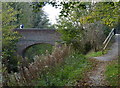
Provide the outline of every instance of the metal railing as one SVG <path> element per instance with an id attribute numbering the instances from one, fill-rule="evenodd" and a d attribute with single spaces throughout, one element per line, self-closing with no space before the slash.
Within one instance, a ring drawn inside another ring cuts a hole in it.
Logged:
<path id="1" fill-rule="evenodd" d="M 114 33 L 115 29 L 113 28 L 103 43 L 103 52 L 105 50 L 113 36 L 114 36 Z"/>

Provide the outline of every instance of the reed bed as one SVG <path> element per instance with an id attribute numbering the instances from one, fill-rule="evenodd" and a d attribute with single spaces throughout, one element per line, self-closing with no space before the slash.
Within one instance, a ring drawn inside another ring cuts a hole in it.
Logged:
<path id="1" fill-rule="evenodd" d="M 3 85 L 6 86 L 35 86 L 37 84 L 37 80 L 40 79 L 41 75 L 44 74 L 45 74 L 45 70 L 51 68 L 53 66 L 55 66 L 60 63 L 64 62 L 65 57 L 69 55 L 71 52 L 71 47 L 70 45 L 68 46 L 65 44 L 59 47 L 58 48 L 58 44 L 55 44 L 55 46 L 52 53 L 50 54 L 45 55 L 47 56 L 37 56 L 34 61 L 35 62 L 29 63 L 31 64 L 25 63 L 23 64 L 28 64 L 28 66 L 19 66 L 19 72 L 17 73 L 10 73 L 10 74 L 6 71 L 4 71 L 3 76 Z"/>

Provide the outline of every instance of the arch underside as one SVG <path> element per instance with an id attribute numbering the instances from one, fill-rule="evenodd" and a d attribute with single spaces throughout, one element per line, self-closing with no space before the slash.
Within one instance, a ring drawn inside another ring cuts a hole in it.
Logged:
<path id="1" fill-rule="evenodd" d="M 19 55 L 23 57 L 24 57 L 24 54 L 26 50 L 30 47 L 34 45 L 41 44 L 46 44 L 55 45 L 55 41 L 43 41 L 45 42 L 39 41 L 23 41 L 25 42 L 22 41 L 20 42 L 19 42 L 17 46 L 18 48 L 17 52 L 18 54 Z"/>

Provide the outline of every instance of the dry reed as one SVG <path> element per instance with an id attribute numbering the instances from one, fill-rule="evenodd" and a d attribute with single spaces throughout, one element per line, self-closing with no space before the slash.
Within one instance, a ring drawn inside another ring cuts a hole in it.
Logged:
<path id="1" fill-rule="evenodd" d="M 9 74 L 6 72 L 4 74 L 4 86 L 35 86 L 36 83 L 38 78 L 40 78 L 41 75 L 43 71 L 47 70 L 45 69 L 52 67 L 50 66 L 55 66 L 59 63 L 62 63 L 63 62 L 65 57 L 70 54 L 71 48 L 71 46 L 67 46 L 66 44 L 61 46 L 62 47 L 58 47 L 57 43 L 56 45 L 55 43 L 55 48 L 54 48 L 52 53 L 51 55 L 47 54 L 47 56 L 45 56 L 40 57 L 40 56 L 35 58 L 35 61 L 31 63 L 26 67 L 19 67 L 19 73 L 15 73 Z M 43 58 L 44 57 L 44 60 L 40 60 Z"/>

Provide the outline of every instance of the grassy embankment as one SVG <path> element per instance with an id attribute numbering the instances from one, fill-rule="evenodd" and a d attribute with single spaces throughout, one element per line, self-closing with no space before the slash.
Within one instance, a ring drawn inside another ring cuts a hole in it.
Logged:
<path id="1" fill-rule="evenodd" d="M 103 55 L 102 54 L 101 50 L 100 52 L 93 52 L 86 55 L 82 55 L 77 53 L 75 53 L 65 59 L 64 63 L 60 64 L 58 64 L 55 68 L 54 66 L 51 70 L 50 68 L 48 72 L 41 76 L 43 77 L 40 79 L 39 80 L 38 86 L 75 86 L 78 80 L 80 80 L 84 79 L 85 75 L 85 73 L 91 69 L 93 68 L 91 67 L 93 67 L 95 63 L 91 62 L 90 59 L 87 58 L 97 56 Z"/>
<path id="2" fill-rule="evenodd" d="M 94 63 L 91 62 L 88 58 L 102 55 L 102 54 L 101 50 L 100 52 L 93 52 L 86 54 L 88 55 L 83 55 L 76 53 L 73 54 L 66 58 L 64 62 L 59 64 L 56 66 L 51 68 L 43 74 L 42 75 L 39 80 L 39 82 L 37 86 L 63 86 L 67 85 L 68 86 L 72 86 L 76 85 L 77 80 L 82 80 L 85 76 L 85 72 L 90 70 L 90 68 L 91 70 Z M 40 44 L 42 45 L 37 45 L 33 47 L 29 48 L 30 49 L 26 52 L 26 56 L 33 57 L 35 55 L 40 54 L 44 54 L 47 49 L 50 53 L 52 49 L 52 47 L 50 46 L 45 47 L 47 46 L 45 45 Z M 28 53 L 33 52 L 31 55 Z M 39 50 L 36 50 L 37 49 Z M 34 51 L 35 50 L 37 51 Z"/>
<path id="3" fill-rule="evenodd" d="M 58 64 L 55 68 L 54 66 L 51 70 L 50 68 L 49 71 L 43 75 L 41 79 L 40 78 L 38 86 L 74 86 L 77 80 L 82 79 L 83 79 L 84 75 L 84 72 L 92 67 L 91 66 L 92 63 L 89 62 L 87 58 L 86 59 L 84 55 L 76 54 L 78 53 L 74 54 L 70 56 L 65 59 L 64 63 L 60 64 Z"/>
<path id="4" fill-rule="evenodd" d="M 101 56 L 103 55 L 102 51 L 97 51 L 99 52 L 91 52 L 86 55 L 86 58 L 94 57 Z M 106 52 L 105 50 L 104 55 Z"/>

